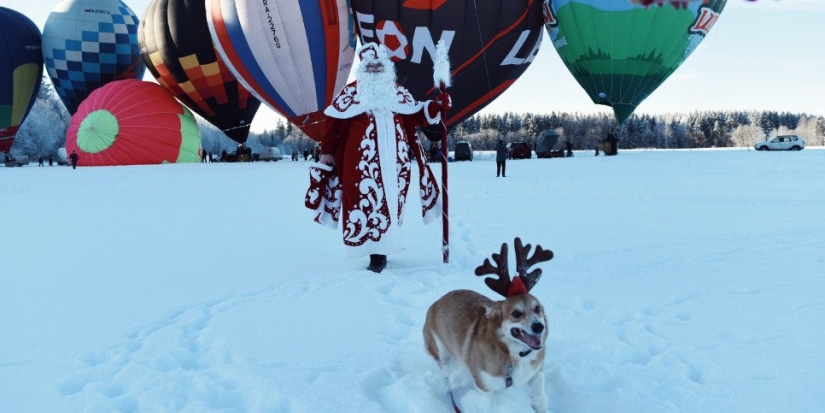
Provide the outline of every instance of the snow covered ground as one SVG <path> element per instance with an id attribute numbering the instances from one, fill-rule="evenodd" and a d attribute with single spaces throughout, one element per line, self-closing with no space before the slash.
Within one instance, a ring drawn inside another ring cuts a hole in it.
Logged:
<path id="1" fill-rule="evenodd" d="M 612 158 L 577 151 L 575 158 L 509 161 L 507 178 L 496 178 L 490 154 L 479 154 L 474 162 L 451 163 L 451 262 L 441 263 L 440 223 L 424 226 L 417 215 L 418 200 L 411 200 L 404 229 L 407 251 L 392 257 L 381 275 L 365 271 L 367 259 L 343 260 L 339 233 L 312 223 L 302 201 L 308 179 L 306 163 L 207 164 L 96 168 L 42 167 L 0 168 L 0 382 L 0 412 L 451 412 L 442 375 L 424 349 L 421 330 L 428 306 L 451 289 L 473 289 L 495 299 L 473 269 L 516 236 L 554 251 L 555 259 L 540 265 L 545 272 L 533 292 L 548 309 L 550 332 L 545 374 L 551 412 L 634 413 L 659 412 L 824 412 L 825 398 L 825 149 L 812 147 L 795 153 L 765 153 L 745 150 L 625 151 Z M 489 396 L 469 392 L 461 398 L 466 413 L 487 411 L 530 412 L 524 388 Z"/>

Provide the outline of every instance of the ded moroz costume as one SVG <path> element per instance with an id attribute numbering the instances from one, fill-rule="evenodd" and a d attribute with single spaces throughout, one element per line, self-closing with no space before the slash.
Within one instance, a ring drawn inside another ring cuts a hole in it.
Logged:
<path id="1" fill-rule="evenodd" d="M 327 129 L 322 139 L 320 164 L 310 165 L 310 187 L 306 199 L 306 206 L 316 211 L 315 221 L 335 229 L 339 220 L 342 224 L 345 256 L 349 258 L 371 255 L 370 269 L 379 273 L 386 264 L 386 255 L 403 250 L 400 228 L 403 222 L 404 207 L 412 179 L 411 150 L 418 165 L 418 186 L 424 222 L 428 224 L 441 216 L 440 190 L 431 170 L 424 160 L 422 145 L 417 136 L 416 127 L 441 123 L 441 102 L 449 106 L 449 95 L 441 95 L 435 101 L 417 102 L 408 90 L 396 83 L 394 67 L 383 47 L 374 43 L 367 43 L 357 52 L 361 61 L 355 81 L 345 86 L 324 112 L 329 118 Z"/>

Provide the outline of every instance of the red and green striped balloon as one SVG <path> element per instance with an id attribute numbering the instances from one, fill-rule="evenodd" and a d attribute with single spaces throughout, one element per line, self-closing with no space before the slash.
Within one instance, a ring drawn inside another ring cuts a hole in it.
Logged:
<path id="1" fill-rule="evenodd" d="M 133 79 L 110 82 L 93 92 L 81 104 L 71 120 L 67 133 L 66 149 L 68 153 L 75 151 L 79 154 L 78 166 L 88 166 L 140 165 L 187 162 L 199 162 L 202 151 L 200 130 L 192 113 L 165 90 L 156 84 Z"/>

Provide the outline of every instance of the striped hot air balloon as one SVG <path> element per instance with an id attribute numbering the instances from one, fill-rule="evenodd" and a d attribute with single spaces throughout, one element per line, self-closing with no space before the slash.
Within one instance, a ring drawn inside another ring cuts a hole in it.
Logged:
<path id="1" fill-rule="evenodd" d="M 260 105 L 260 101 L 242 86 L 218 56 L 212 42 L 207 23 L 204 0 L 153 0 L 148 6 L 140 24 L 139 39 L 143 61 L 160 85 L 168 90 L 196 113 L 223 131 L 232 139 L 243 144 L 247 139 L 251 123 Z"/>
<path id="2" fill-rule="evenodd" d="M 318 140 L 323 130 L 323 110 L 346 83 L 353 62 L 355 42 L 347 0 L 206 0 L 207 18 L 212 39 L 223 60 L 238 80 L 259 99 L 272 109 L 292 122 L 311 138 Z"/>

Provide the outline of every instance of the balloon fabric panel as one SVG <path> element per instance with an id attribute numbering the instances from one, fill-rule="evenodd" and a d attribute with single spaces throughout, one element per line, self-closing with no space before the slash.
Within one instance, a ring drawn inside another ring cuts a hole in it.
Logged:
<path id="1" fill-rule="evenodd" d="M 544 8 L 547 32 L 561 58 L 575 78 L 595 103 L 611 106 L 620 124 L 631 115 L 638 105 L 669 77 L 695 49 L 716 21 L 725 5 L 726 0 L 712 0 L 674 5 L 668 3 L 645 7 L 623 1 L 607 0 L 548 0 Z"/>
<path id="2" fill-rule="evenodd" d="M 79 165 L 86 166 L 153 164 L 172 162 L 199 162 L 201 150 L 199 129 L 191 112 L 175 100 L 167 91 L 152 83 L 135 80 L 123 80 L 109 83 L 95 91 L 83 102 L 71 121 L 67 135 L 67 151 L 77 150 L 80 157 Z M 99 137 L 91 132 L 104 134 Z"/>
<path id="3" fill-rule="evenodd" d="M 387 1 L 383 0 L 353 0 L 357 29 L 362 42 L 374 41 L 384 45 L 395 62 L 399 81 L 419 100 L 435 97 L 437 92 L 434 88 L 432 75 L 435 46 L 442 39 L 448 48 L 453 84 L 449 91 L 452 98 L 452 109 L 447 113 L 446 125 L 452 126 L 470 117 L 490 103 L 516 81 L 532 62 L 541 44 L 543 20 L 540 0 L 440 0 L 436 1 L 410 0 Z"/>
<path id="4" fill-rule="evenodd" d="M 235 78 L 229 69 L 219 57 L 213 45 L 206 19 L 206 6 L 203 0 L 153 0 L 146 9 L 139 31 L 142 59 L 157 81 L 191 109 L 223 131 L 234 140 L 242 144 L 247 139 L 250 125 L 260 105 L 260 101 L 247 91 Z"/>
<path id="5" fill-rule="evenodd" d="M 321 112 L 346 82 L 354 55 L 354 40 L 350 34 L 350 18 L 346 0 L 207 0 L 207 19 L 214 43 L 220 54 L 235 76 L 260 100 L 298 126 L 312 139 L 319 139 L 322 120 Z"/>
<path id="6" fill-rule="evenodd" d="M 13 144 L 16 133 L 30 111 L 36 99 L 40 87 L 43 68 L 43 61 L 41 51 L 41 34 L 36 25 L 26 16 L 16 11 L 0 6 L 0 56 L 4 56 L 0 61 L 0 152 L 8 152 Z"/>
<path id="7" fill-rule="evenodd" d="M 275 111 L 285 116 L 294 116 L 293 112 L 289 111 L 288 107 L 272 85 L 268 82 L 263 69 L 259 64 L 248 42 L 233 1 L 219 0 L 207 0 L 207 6 L 212 13 L 207 12 L 213 39 L 222 57 L 245 87 Z M 260 27 L 258 31 L 264 31 Z"/>
<path id="8" fill-rule="evenodd" d="M 136 78 L 141 78 L 145 69 L 140 59 L 137 36 L 138 20 L 134 13 L 120 0 L 62 0 L 52 11 L 44 27 L 43 40 L 43 56 L 47 71 L 58 94 L 70 113 L 74 113 L 80 104 L 92 91 L 113 80 Z"/>

